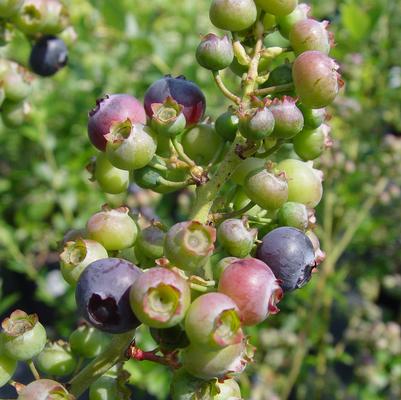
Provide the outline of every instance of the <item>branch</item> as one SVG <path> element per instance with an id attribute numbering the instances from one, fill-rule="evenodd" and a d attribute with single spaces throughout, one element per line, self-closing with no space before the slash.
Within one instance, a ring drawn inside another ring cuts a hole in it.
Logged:
<path id="1" fill-rule="evenodd" d="M 212 71 L 214 79 L 216 83 L 216 84 L 225 97 L 226 97 L 238 105 L 241 101 L 240 97 L 239 97 L 234 94 L 225 86 L 220 74 L 219 71 Z"/>

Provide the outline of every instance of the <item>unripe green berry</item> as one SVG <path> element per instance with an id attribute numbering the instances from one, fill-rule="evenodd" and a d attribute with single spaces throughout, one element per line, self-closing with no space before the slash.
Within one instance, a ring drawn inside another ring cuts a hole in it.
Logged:
<path id="1" fill-rule="evenodd" d="M 222 114 L 216 119 L 215 124 L 215 130 L 223 139 L 231 142 L 235 140 L 236 134 L 238 129 L 239 121 L 239 117 L 230 110 L 228 110 Z"/>
<path id="2" fill-rule="evenodd" d="M 272 113 L 268 108 L 264 107 L 259 109 L 251 109 L 246 111 L 239 114 L 239 129 L 242 135 L 246 138 L 252 140 L 258 140 L 262 139 L 266 137 L 272 133 L 275 126 L 275 119 Z"/>
<path id="3" fill-rule="evenodd" d="M 14 359 L 22 361 L 30 360 L 41 352 L 45 346 L 47 339 L 46 331 L 42 324 L 39 322 L 36 314 L 29 315 L 20 310 L 15 310 L 8 319 L 7 317 L 2 323 L 3 332 L 1 333 L 2 337 L 2 346 L 6 355 Z"/>
<path id="4" fill-rule="evenodd" d="M 100 187 L 102 191 L 112 194 L 117 194 L 122 193 L 127 191 L 129 184 L 129 171 L 117 168 L 110 163 L 106 154 L 102 152 L 97 156 L 93 166 L 93 172 L 94 180 L 96 180 Z"/>
<path id="5" fill-rule="evenodd" d="M 104 375 L 99 378 L 92 384 L 90 385 L 89 390 L 89 400 L 117 400 L 121 399 L 121 394 L 118 389 L 117 380 L 116 378 L 108 375 Z"/>
<path id="6" fill-rule="evenodd" d="M 304 204 L 293 202 L 286 202 L 279 210 L 277 215 L 280 226 L 288 226 L 297 228 L 303 231 L 305 231 L 308 225 L 308 212 L 306 207 Z"/>
<path id="7" fill-rule="evenodd" d="M 146 257 L 154 260 L 162 257 L 164 250 L 164 242 L 166 234 L 164 230 L 158 225 L 154 224 L 141 230 L 139 234 L 138 239 L 135 246 L 137 253 Z"/>
<path id="8" fill-rule="evenodd" d="M 152 130 L 148 127 L 138 123 L 133 124 L 128 120 L 120 124 L 117 124 L 106 137 L 107 141 L 106 150 L 107 156 L 112 165 L 119 169 L 128 170 L 134 170 L 142 168 L 150 162 L 156 152 L 157 144 L 156 136 Z"/>
<path id="9" fill-rule="evenodd" d="M 287 39 L 291 30 L 294 25 L 299 21 L 303 20 L 307 18 L 310 11 L 310 6 L 306 4 L 301 3 L 289 14 L 282 16 L 278 16 L 276 17 L 279 28 L 280 33 Z"/>
<path id="10" fill-rule="evenodd" d="M 89 238 L 102 244 L 106 250 L 120 250 L 131 247 L 134 243 L 136 241 L 138 230 L 136 223 L 129 215 L 129 209 L 125 207 L 121 207 L 116 209 L 105 209 L 93 215 L 87 223 L 87 230 Z"/>
<path id="11" fill-rule="evenodd" d="M 288 199 L 288 185 L 286 179 L 282 176 L 273 174 L 265 169 L 259 171 L 253 172 L 247 176 L 244 187 L 246 195 L 258 205 L 264 209 L 268 209 L 272 210 L 280 208 Z"/>
<path id="12" fill-rule="evenodd" d="M 85 358 L 93 358 L 97 356 L 103 352 L 107 347 L 111 339 L 110 335 L 100 331 L 93 327 L 86 325 L 81 325 L 70 335 L 69 340 L 71 348 L 73 353 Z"/>
<path id="13" fill-rule="evenodd" d="M 217 28 L 230 31 L 241 31 L 246 29 L 255 23 L 257 16 L 257 9 L 253 0 L 213 0 L 210 7 L 209 15 L 211 21 Z"/>
<path id="14" fill-rule="evenodd" d="M 260 7 L 265 11 L 271 14 L 278 16 L 282 16 L 287 15 L 293 11 L 298 4 L 298 0 L 255 0 L 256 4 Z"/>
<path id="15" fill-rule="evenodd" d="M 315 109 L 307 107 L 301 103 L 297 106 L 301 111 L 304 117 L 304 127 L 308 129 L 315 129 L 319 127 L 319 126 L 323 124 L 327 117 L 327 112 L 326 108 L 321 108 Z"/>
<path id="16" fill-rule="evenodd" d="M 48 343 L 42 351 L 36 358 L 36 365 L 39 370 L 45 374 L 59 377 L 63 377 L 72 374 L 76 367 L 77 362 L 73 355 L 72 356 L 71 350 L 67 344 L 61 341 L 53 343 Z"/>
<path id="17" fill-rule="evenodd" d="M 202 38 L 201 42 L 198 46 L 196 52 L 196 58 L 199 64 L 205 68 L 210 70 L 215 71 L 221 70 L 226 68 L 232 63 L 234 56 L 233 48 L 230 40 L 226 34 L 222 39 L 215 34 L 211 33 Z"/>
<path id="18" fill-rule="evenodd" d="M 0 17 L 3 18 L 8 18 L 16 14 L 21 7 L 24 1 L 25 0 L 0 0 Z"/>
<path id="19" fill-rule="evenodd" d="M 239 219 L 227 219 L 220 224 L 217 231 L 217 237 L 219 242 L 228 253 L 232 256 L 242 258 L 249 255 L 257 235 L 257 229 L 249 229 L 244 221 Z"/>
<path id="20" fill-rule="evenodd" d="M 186 221 L 173 225 L 167 233 L 164 245 L 164 254 L 172 264 L 186 271 L 194 272 L 205 263 L 207 259 L 212 253 L 214 249 L 214 244 L 216 237 L 216 230 L 213 228 L 195 221 Z"/>
<path id="21" fill-rule="evenodd" d="M 239 185 L 244 185 L 246 177 L 249 173 L 253 171 L 262 169 L 265 164 L 265 160 L 258 158 L 254 157 L 250 157 L 241 161 L 237 168 L 234 171 L 232 175 L 232 181 Z"/>
<path id="22" fill-rule="evenodd" d="M 305 129 L 296 136 L 293 140 L 294 150 L 299 157 L 304 161 L 313 160 L 320 156 L 323 152 L 326 146 L 325 145 L 328 139 L 328 129 L 329 129 L 327 125 L 323 125 L 313 130 L 309 129 Z"/>
<path id="23" fill-rule="evenodd" d="M 0 388 L 8 383 L 13 376 L 16 370 L 17 366 L 17 361 L 14 359 L 5 354 L 3 349 L 1 347 L 1 343 L 0 344 Z M 1 337 L 0 336 L 0 340 L 1 342 Z"/>
<path id="24" fill-rule="evenodd" d="M 62 253 L 60 255 L 61 264 L 60 266 L 63 277 L 70 285 L 75 286 L 83 270 L 92 262 L 103 258 L 107 258 L 108 254 L 105 248 L 99 243 L 92 240 L 78 239 L 75 241 L 71 241 L 67 242 Z"/>

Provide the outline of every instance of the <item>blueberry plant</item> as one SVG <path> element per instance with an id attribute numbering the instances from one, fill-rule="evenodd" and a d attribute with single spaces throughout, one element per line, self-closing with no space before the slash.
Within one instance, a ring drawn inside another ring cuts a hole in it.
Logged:
<path id="1" fill-rule="evenodd" d="M 163 194 L 185 189 L 191 192 L 192 205 L 189 219 L 167 227 L 156 220 L 148 222 L 125 206 L 115 208 L 105 205 L 87 220 L 86 228 L 67 232 L 60 258 L 62 276 L 75 290 L 76 307 L 84 321 L 71 335 L 68 342 L 46 343 L 46 333 L 37 316 L 18 310 L 3 322 L 0 344 L 0 385 L 12 380 L 17 360 L 28 362 L 36 380 L 25 386 L 13 381 L 21 399 L 77 399 L 89 388 L 89 399 L 122 399 L 130 396 L 124 364 L 127 359 L 153 361 L 172 369 L 171 394 L 173 399 L 241 399 L 241 392 L 235 377 L 242 373 L 252 360 L 255 351 L 246 330 L 279 312 L 278 304 L 282 297 L 305 285 L 324 256 L 314 229 L 316 221 L 314 210 L 322 198 L 322 172 L 313 168 L 313 162 L 330 144 L 325 108 L 333 102 L 342 84 L 336 62 L 328 55 L 333 41 L 325 23 L 309 18 L 309 7 L 294 0 L 212 0 L 209 17 L 215 27 L 228 32 L 221 36 L 211 33 L 202 38 L 196 52 L 197 63 L 210 71 L 217 86 L 231 104 L 213 123 L 206 115 L 206 99 L 198 85 L 182 76 L 165 76 L 154 82 L 145 93 L 143 104 L 130 94 L 108 94 L 97 100 L 88 117 L 88 133 L 91 143 L 100 151 L 89 167 L 101 190 L 111 194 L 125 193 L 131 184 Z M 53 37 L 46 46 L 41 39 L 32 50 L 31 67 L 50 76 L 52 63 L 64 47 Z M 148 327 L 158 347 L 144 351 L 135 340 L 136 330 L 141 324 Z M 240 86 L 233 91 L 225 85 L 221 71 L 228 67 L 239 76 Z M 275 155 L 291 146 L 298 158 L 281 157 L 276 163 Z M 290 40 L 284 47 L 270 38 L 277 32 Z M 42 63 L 37 63 L 34 54 L 44 54 Z"/>
<path id="2" fill-rule="evenodd" d="M 29 118 L 31 107 L 27 100 L 32 89 L 33 73 L 45 77 L 53 75 L 67 64 L 68 58 L 68 50 L 63 40 L 56 35 L 69 35 L 68 30 L 69 21 L 66 7 L 58 0 L 1 0 L 0 5 L 0 46 L 7 46 L 15 36 L 23 35 L 31 45 L 30 58 L 25 63 L 29 65 L 29 69 L 13 60 L 13 54 L 8 54 L 7 51 L 0 53 L 0 108 L 2 120 L 7 127 L 13 128 L 23 125 Z"/>

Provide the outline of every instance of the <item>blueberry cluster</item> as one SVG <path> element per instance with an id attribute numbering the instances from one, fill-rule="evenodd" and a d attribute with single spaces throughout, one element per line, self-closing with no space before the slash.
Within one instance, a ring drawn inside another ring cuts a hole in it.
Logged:
<path id="1" fill-rule="evenodd" d="M 68 26 L 68 15 L 65 6 L 58 0 L 5 0 L 0 2 L 0 46 L 4 46 L 11 42 L 18 31 L 26 36 L 27 40 L 33 43 L 29 60 L 30 69 L 36 74 L 42 76 L 51 76 L 66 65 L 68 60 L 68 51 L 64 41 L 56 36 L 66 30 Z M 0 107 L 3 123 L 8 127 L 12 128 L 20 126 L 29 118 L 31 108 L 26 99 L 31 91 L 33 76 L 25 67 L 5 58 L 0 58 Z"/>
<path id="2" fill-rule="evenodd" d="M 322 173 L 313 167 L 312 161 L 320 156 L 329 143 L 325 109 L 335 98 L 341 85 L 336 63 L 327 55 L 333 42 L 325 24 L 308 17 L 309 7 L 294 0 L 212 0 L 209 17 L 216 27 L 231 32 L 221 38 L 213 33 L 203 37 L 196 51 L 198 63 L 210 70 L 219 90 L 233 103 L 213 122 L 205 116 L 206 98 L 196 84 L 182 77 L 165 76 L 152 84 L 145 93 L 144 104 L 130 94 L 110 94 L 100 99 L 89 113 L 88 132 L 90 141 L 100 152 L 90 167 L 94 179 L 105 193 L 124 193 L 132 182 L 142 188 L 162 194 L 192 187 L 192 211 L 188 219 L 168 227 L 154 220 L 146 222 L 127 207 L 112 208 L 105 206 L 88 219 L 85 229 L 68 232 L 60 258 L 62 276 L 73 287 L 79 312 L 89 325 L 78 328 L 71 336 L 69 346 L 54 344 L 43 349 L 44 341 L 28 357 L 37 356 L 38 367 L 53 375 L 62 376 L 71 372 L 74 363 L 66 354 L 76 354 L 88 358 L 97 356 L 109 337 L 134 339 L 136 328 L 142 324 L 148 327 L 157 345 L 153 351 L 143 351 L 133 342 L 119 347 L 113 344 L 70 382 L 70 393 L 78 395 L 93 382 L 88 374 L 98 375 L 97 365 L 119 362 L 122 352 L 132 359 L 155 361 L 174 369 L 171 391 L 172 399 L 241 399 L 241 393 L 235 379 L 252 360 L 254 351 L 246 335 L 247 327 L 257 325 L 279 311 L 277 305 L 284 295 L 305 285 L 311 278 L 313 270 L 325 258 L 314 230 L 315 222 L 314 209 L 322 199 Z M 121 381 L 111 371 L 91 385 L 91 399 L 106 398 L 97 396 L 99 386 L 114 399 L 112 392 Z M 227 68 L 241 77 L 240 89 L 235 93 L 226 87 L 220 71 Z M 52 363 L 46 359 L 46 351 L 53 351 L 63 357 L 63 370 L 51 369 Z M 282 146 L 291 147 L 292 157 L 278 153 Z M 275 44 L 278 34 L 284 46 Z M 6 347 L 7 356 L 14 356 L 13 351 Z M 6 373 L 3 383 L 12 375 Z"/>

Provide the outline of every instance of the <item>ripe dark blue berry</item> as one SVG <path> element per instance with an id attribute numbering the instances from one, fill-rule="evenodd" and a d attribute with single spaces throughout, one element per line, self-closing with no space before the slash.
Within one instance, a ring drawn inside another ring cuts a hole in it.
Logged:
<path id="1" fill-rule="evenodd" d="M 131 263 L 122 259 L 113 258 L 99 260 L 92 263 L 87 267 L 81 275 L 78 282 L 75 295 L 78 308 L 82 316 L 95 327 L 103 331 L 111 333 L 120 333 L 128 331 L 135 328 L 140 324 L 130 307 L 129 302 L 129 291 L 132 285 L 142 272 L 138 267 Z"/>
<path id="2" fill-rule="evenodd" d="M 38 41 L 32 48 L 30 58 L 30 64 L 32 71 L 41 76 L 51 76 L 67 65 L 68 59 L 68 50 L 63 40 L 53 36 L 45 36 Z"/>
<path id="3" fill-rule="evenodd" d="M 301 287 L 307 283 L 311 277 L 311 271 L 315 264 L 314 248 L 311 241 L 303 232 L 298 229 L 290 227 L 280 227 L 270 232 L 262 238 L 262 242 L 257 252 L 257 258 L 261 260 L 267 264 L 273 272 L 277 279 L 281 280 L 280 285 L 284 291 L 290 291 Z"/>

